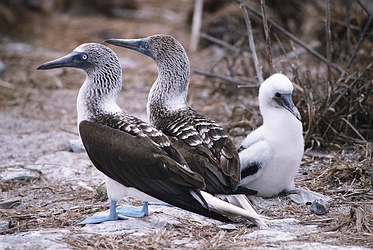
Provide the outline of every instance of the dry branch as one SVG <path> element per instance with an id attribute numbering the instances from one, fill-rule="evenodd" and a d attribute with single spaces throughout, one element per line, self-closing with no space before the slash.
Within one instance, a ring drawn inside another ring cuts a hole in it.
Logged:
<path id="1" fill-rule="evenodd" d="M 197 50 L 199 40 L 200 36 L 200 31 L 202 23 L 203 7 L 203 0 L 195 0 L 194 10 L 193 15 L 192 32 L 190 42 L 190 50 L 193 52 Z"/>
<path id="2" fill-rule="evenodd" d="M 230 77 L 219 75 L 214 73 L 197 70 L 193 71 L 198 74 L 203 75 L 207 77 L 211 77 L 221 79 L 225 81 L 239 85 L 242 85 L 246 87 L 258 87 L 258 85 L 257 84 L 247 83 L 249 82 L 240 81 Z"/>
<path id="3" fill-rule="evenodd" d="M 351 66 L 353 61 L 356 56 L 358 51 L 360 48 L 365 36 L 365 34 L 369 28 L 373 18 L 373 14 L 372 13 L 369 17 L 368 21 L 365 26 L 363 31 L 360 36 L 359 41 L 355 50 L 353 54 L 349 60 L 347 67 L 348 69 Z"/>
<path id="4" fill-rule="evenodd" d="M 346 123 L 350 128 L 351 126 L 351 128 L 361 139 L 363 141 L 366 143 L 366 140 L 359 132 L 347 119 L 343 118 L 342 119 L 345 123 L 346 121 Z"/>
<path id="5" fill-rule="evenodd" d="M 357 0 L 357 2 L 363 9 L 367 14 L 368 15 L 369 15 L 373 14 L 373 12 L 372 14 L 369 8 L 368 10 L 368 7 L 362 2 L 360 1 L 362 0 Z"/>
<path id="6" fill-rule="evenodd" d="M 250 48 L 251 49 L 252 57 L 253 58 L 256 71 L 259 83 L 261 84 L 263 81 L 263 77 L 261 68 L 256 52 L 254 40 L 252 32 L 251 23 L 248 13 L 246 8 L 244 6 L 243 10 L 245 21 L 247 29 L 248 36 Z M 244 5 L 243 1 L 241 1 L 241 6 Z"/>
<path id="7" fill-rule="evenodd" d="M 349 54 L 351 46 L 351 27 L 350 29 L 351 21 L 351 16 L 350 11 L 351 13 L 350 6 L 350 0 L 346 0 L 346 29 L 347 35 L 346 40 L 346 53 Z"/>
<path id="8" fill-rule="evenodd" d="M 265 0 L 261 0 L 261 7 L 263 18 L 263 25 L 265 33 L 266 43 L 266 52 L 267 58 L 270 74 L 271 75 L 275 73 L 274 71 L 272 59 L 271 41 L 270 34 L 270 29 L 268 25 L 266 11 L 265 4 Z"/>
<path id="9" fill-rule="evenodd" d="M 240 48 L 234 46 L 222 40 L 209 35 L 205 33 L 201 33 L 200 36 L 201 37 L 206 39 L 214 43 L 226 48 L 235 52 L 239 52 L 240 50 Z"/>
<path id="10" fill-rule="evenodd" d="M 326 0 L 326 45 L 327 63 L 327 79 L 330 84 L 331 82 L 331 39 L 330 20 L 330 0 Z"/>
<path id="11" fill-rule="evenodd" d="M 277 29 L 283 33 L 285 35 L 295 42 L 299 45 L 303 47 L 309 52 L 317 58 L 325 63 L 329 62 L 328 61 L 327 59 L 311 48 L 304 43 L 289 32 L 276 23 L 270 19 L 267 19 L 268 23 L 273 27 Z M 244 9 L 247 9 L 259 17 L 262 18 L 262 17 L 261 13 L 255 10 L 248 5 L 242 2 L 243 1 L 236 0 L 236 1 L 241 4 L 239 5 L 244 7 Z M 343 74 L 346 72 L 343 69 L 336 65 L 332 63 L 331 66 L 336 70 Z"/>
<path id="12" fill-rule="evenodd" d="M 329 109 L 334 109 L 334 107 L 339 101 L 346 93 L 349 89 L 351 89 L 354 84 L 360 79 L 368 69 L 370 69 L 373 63 L 373 62 L 369 64 L 363 71 L 359 72 L 358 76 L 357 76 L 351 84 L 340 93 L 340 94 L 334 101 L 330 106 Z"/>

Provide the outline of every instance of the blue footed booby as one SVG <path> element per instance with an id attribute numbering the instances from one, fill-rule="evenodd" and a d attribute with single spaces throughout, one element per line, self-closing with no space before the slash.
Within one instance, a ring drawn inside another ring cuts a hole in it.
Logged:
<path id="1" fill-rule="evenodd" d="M 139 119 L 124 112 L 116 103 L 117 96 L 121 90 L 122 84 L 122 74 L 119 59 L 111 49 L 103 45 L 95 43 L 87 43 L 79 46 L 71 53 L 61 58 L 40 65 L 37 69 L 50 69 L 62 67 L 72 67 L 84 70 L 86 74 L 86 79 L 79 91 L 77 103 L 79 133 L 87 153 L 95 167 L 107 176 L 107 185 L 109 197 L 112 201 L 110 211 L 116 216 L 115 202 L 126 194 L 128 189 L 137 191 L 135 198 L 146 200 L 153 198 L 163 201 L 175 206 L 212 218 L 222 221 L 231 221 L 227 216 L 240 216 L 252 221 L 261 228 L 266 227 L 264 220 L 254 212 L 243 209 L 223 201 L 202 190 L 205 188 L 205 180 L 201 175 L 191 170 L 185 160 L 166 135 L 159 130 Z"/>
<path id="2" fill-rule="evenodd" d="M 147 107 L 147 111 L 150 122 L 168 136 L 181 153 L 192 170 L 202 175 L 206 183 L 206 191 L 213 194 L 229 194 L 238 193 L 255 194 L 255 191 L 239 187 L 240 179 L 240 171 L 239 158 L 236 147 L 224 129 L 214 121 L 198 113 L 187 104 L 187 95 L 190 79 L 190 64 L 186 53 L 182 45 L 174 38 L 167 35 L 160 34 L 138 39 L 108 39 L 105 42 L 137 51 L 146 55 L 155 60 L 158 68 L 158 77 L 152 86 L 148 98 Z"/>
<path id="3" fill-rule="evenodd" d="M 302 132 L 302 128 L 301 117 L 298 110 L 292 100 L 292 96 L 293 86 L 290 80 L 283 74 L 274 74 L 264 81 L 259 88 L 259 106 L 261 114 L 263 118 L 263 124 L 258 128 L 249 134 L 242 142 L 239 151 L 242 178 L 241 185 L 258 191 L 258 196 L 269 197 L 276 195 L 283 191 L 289 191 L 294 189 L 294 178 L 300 165 L 304 150 L 304 142 Z"/>

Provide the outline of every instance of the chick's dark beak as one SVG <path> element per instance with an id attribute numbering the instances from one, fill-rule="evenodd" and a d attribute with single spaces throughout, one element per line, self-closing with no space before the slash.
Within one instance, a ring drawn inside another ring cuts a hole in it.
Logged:
<path id="1" fill-rule="evenodd" d="M 280 106 L 284 108 L 290 112 L 292 114 L 300 121 L 302 119 L 300 114 L 297 108 L 294 104 L 292 100 L 292 96 L 289 92 L 289 94 L 279 94 L 277 97 L 277 94 L 274 98 L 275 102 Z"/>

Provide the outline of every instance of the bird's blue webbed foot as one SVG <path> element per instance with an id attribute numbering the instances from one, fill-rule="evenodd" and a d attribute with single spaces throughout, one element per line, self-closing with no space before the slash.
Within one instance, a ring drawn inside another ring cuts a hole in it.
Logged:
<path id="1" fill-rule="evenodd" d="M 109 215 L 103 216 L 91 216 L 80 222 L 76 224 L 78 225 L 93 224 L 98 224 L 107 221 L 121 220 L 125 220 L 129 219 L 125 217 L 129 217 L 140 218 L 147 216 L 148 216 L 148 205 L 150 205 L 172 206 L 167 203 L 161 202 L 149 202 L 145 201 L 142 207 L 138 207 L 130 206 L 123 207 L 116 210 L 116 201 L 112 200 L 111 199 L 110 206 L 110 211 Z"/>
<path id="2" fill-rule="evenodd" d="M 128 206 L 123 207 L 118 209 L 118 214 L 125 216 L 131 217 L 140 218 L 147 216 L 148 216 L 148 202 L 146 201 L 145 200 L 142 207 Z"/>
<path id="3" fill-rule="evenodd" d="M 105 216 L 93 216 L 89 217 L 82 221 L 78 223 L 77 224 L 77 225 L 94 224 L 98 224 L 107 221 L 121 220 L 125 220 L 129 219 L 117 213 L 116 208 L 116 201 L 112 200 L 111 199 L 110 206 L 110 210 L 109 215 Z"/>
<path id="4" fill-rule="evenodd" d="M 152 202 L 144 201 L 143 206 L 141 207 L 128 206 L 118 209 L 118 214 L 125 216 L 131 217 L 140 218 L 148 216 L 148 205 L 168 206 L 172 206 L 167 203 L 163 202 Z"/>

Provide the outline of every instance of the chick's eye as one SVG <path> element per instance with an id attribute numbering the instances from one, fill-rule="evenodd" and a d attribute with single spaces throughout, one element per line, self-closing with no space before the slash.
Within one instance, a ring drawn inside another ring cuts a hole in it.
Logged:
<path id="1" fill-rule="evenodd" d="M 85 54 L 83 54 L 82 57 L 83 60 L 87 60 L 88 58 L 89 57 Z"/>
<path id="2" fill-rule="evenodd" d="M 278 92 L 276 92 L 275 95 L 275 97 L 279 98 L 280 96 L 281 98 L 281 94 Z"/>

